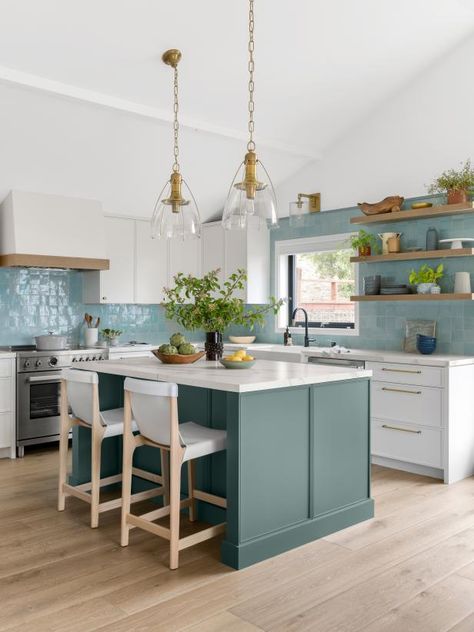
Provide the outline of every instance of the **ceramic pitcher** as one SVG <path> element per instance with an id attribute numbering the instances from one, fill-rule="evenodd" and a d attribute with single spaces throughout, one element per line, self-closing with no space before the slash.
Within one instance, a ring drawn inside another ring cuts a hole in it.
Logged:
<path id="1" fill-rule="evenodd" d="M 399 239 L 402 234 L 403 233 L 390 232 L 386 232 L 384 233 L 379 233 L 378 236 L 381 239 L 382 243 L 382 254 L 389 254 L 390 251 L 388 241 L 393 238 L 397 238 Z"/>

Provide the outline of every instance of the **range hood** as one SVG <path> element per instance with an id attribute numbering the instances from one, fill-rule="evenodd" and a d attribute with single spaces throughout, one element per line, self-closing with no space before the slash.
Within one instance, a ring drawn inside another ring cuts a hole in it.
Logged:
<path id="1" fill-rule="evenodd" d="M 0 207 L 0 267 L 31 267 L 64 268 L 90 270 L 109 270 L 109 261 L 106 257 L 105 246 L 105 229 L 102 205 L 97 201 L 46 194 L 17 191 L 11 191 Z"/>

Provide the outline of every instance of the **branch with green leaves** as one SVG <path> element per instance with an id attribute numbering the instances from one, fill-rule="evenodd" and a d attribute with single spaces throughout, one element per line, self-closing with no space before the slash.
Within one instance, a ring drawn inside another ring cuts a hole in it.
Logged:
<path id="1" fill-rule="evenodd" d="M 273 297 L 269 297 L 268 304 L 252 308 L 247 308 L 243 300 L 234 296 L 236 292 L 244 290 L 247 282 L 247 275 L 245 269 L 239 269 L 228 277 L 223 283 L 218 280 L 219 269 L 211 271 L 202 277 L 179 273 L 174 277 L 175 287 L 164 289 L 165 299 L 162 303 L 167 319 L 174 320 L 188 330 L 202 330 L 206 332 L 223 332 L 231 325 L 247 326 L 251 331 L 255 326 L 263 326 L 265 322 L 265 314 L 272 312 L 276 315 L 284 302 Z"/>

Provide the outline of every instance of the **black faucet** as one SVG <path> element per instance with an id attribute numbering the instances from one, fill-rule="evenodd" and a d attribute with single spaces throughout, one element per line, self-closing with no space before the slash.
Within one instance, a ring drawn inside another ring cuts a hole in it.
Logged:
<path id="1" fill-rule="evenodd" d="M 310 339 L 308 335 L 308 316 L 307 312 L 304 308 L 298 307 L 296 308 L 295 308 L 292 314 L 292 323 L 294 327 L 295 325 L 295 316 L 298 311 L 302 311 L 304 315 L 304 331 L 305 329 L 304 338 L 304 347 L 309 347 L 309 343 L 315 341 L 315 339 Z"/>

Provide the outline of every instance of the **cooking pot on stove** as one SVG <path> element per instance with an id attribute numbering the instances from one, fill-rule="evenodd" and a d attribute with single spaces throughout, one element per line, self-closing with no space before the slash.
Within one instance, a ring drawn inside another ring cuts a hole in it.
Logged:
<path id="1" fill-rule="evenodd" d="M 56 335 L 51 331 L 46 335 L 35 336 L 36 349 L 40 351 L 44 351 L 63 350 L 67 348 L 67 336 L 61 335 Z"/>

